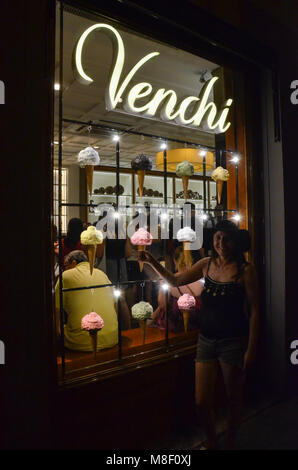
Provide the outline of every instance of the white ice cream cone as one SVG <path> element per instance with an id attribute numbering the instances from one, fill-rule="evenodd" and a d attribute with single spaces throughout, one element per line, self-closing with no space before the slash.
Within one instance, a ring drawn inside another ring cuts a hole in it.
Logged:
<path id="1" fill-rule="evenodd" d="M 146 338 L 147 321 L 148 320 L 139 320 L 139 322 L 141 333 L 143 344 L 145 344 Z"/>
<path id="2" fill-rule="evenodd" d="M 192 264 L 192 259 L 190 246 L 191 242 L 186 241 L 188 242 L 183 242 L 183 247 L 185 263 L 187 267 L 190 267 Z"/>
<path id="3" fill-rule="evenodd" d="M 93 180 L 94 166 L 92 165 L 86 165 L 85 168 L 86 177 L 87 181 L 87 184 L 90 196 L 92 195 L 93 187 Z"/>

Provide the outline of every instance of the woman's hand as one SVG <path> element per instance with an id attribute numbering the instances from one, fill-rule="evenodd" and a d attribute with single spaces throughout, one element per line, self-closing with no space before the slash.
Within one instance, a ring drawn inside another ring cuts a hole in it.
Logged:
<path id="1" fill-rule="evenodd" d="M 147 252 L 146 250 L 144 251 L 138 251 L 138 260 L 145 262 L 149 264 L 153 264 L 153 261 L 154 259 L 150 252 Z"/>

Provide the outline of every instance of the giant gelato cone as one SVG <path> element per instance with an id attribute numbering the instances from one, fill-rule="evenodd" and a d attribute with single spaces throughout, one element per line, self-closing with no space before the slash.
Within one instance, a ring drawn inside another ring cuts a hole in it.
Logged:
<path id="1" fill-rule="evenodd" d="M 187 199 L 188 197 L 188 188 L 189 176 L 182 176 L 183 187 L 184 195 L 184 199 Z"/>
<path id="2" fill-rule="evenodd" d="M 94 331 L 89 331 L 89 334 L 91 339 L 92 345 L 94 356 L 94 358 L 96 358 L 97 344 L 97 330 L 92 330 Z"/>
<path id="3" fill-rule="evenodd" d="M 184 310 L 183 313 L 184 329 L 186 333 L 188 331 L 188 327 L 190 312 L 189 310 Z"/>
<path id="4" fill-rule="evenodd" d="M 221 199 L 223 187 L 223 182 L 222 180 L 218 180 L 216 183 L 217 193 L 217 199 L 219 205 L 221 203 Z"/>
<path id="5" fill-rule="evenodd" d="M 81 328 L 86 331 L 88 331 L 91 339 L 92 349 L 94 354 L 94 358 L 96 357 L 97 345 L 97 332 L 101 330 L 104 326 L 104 322 L 102 318 L 95 312 L 90 312 L 92 313 L 87 314 L 82 318 L 81 323 Z"/>
<path id="6" fill-rule="evenodd" d="M 90 196 L 92 195 L 93 189 L 93 180 L 94 166 L 90 165 L 86 165 L 85 168 L 86 177 L 87 181 L 87 184 Z"/>
<path id="7" fill-rule="evenodd" d="M 139 195 L 142 196 L 143 196 L 143 190 L 145 174 L 145 170 L 139 170 L 137 171 L 138 177 L 139 191 Z"/>
<path id="8" fill-rule="evenodd" d="M 147 248 L 143 245 L 138 245 L 138 251 L 145 251 L 146 249 Z M 139 264 L 140 272 L 144 271 L 143 270 L 143 261 L 139 260 L 138 262 Z"/>
<path id="9" fill-rule="evenodd" d="M 88 257 L 90 269 L 90 273 L 92 276 L 94 266 L 96 253 L 97 245 L 89 245 L 87 246 L 88 250 Z"/>
<path id="10" fill-rule="evenodd" d="M 229 179 L 229 171 L 220 166 L 219 166 L 212 172 L 211 176 L 214 181 L 216 181 L 217 185 L 217 196 L 218 204 L 220 204 L 221 200 L 222 193 L 223 187 L 223 182 L 230 180 Z"/>
<path id="11" fill-rule="evenodd" d="M 189 267 L 192 265 L 192 258 L 190 248 L 190 242 L 183 242 L 183 249 L 184 253 L 185 265 Z"/>
<path id="12" fill-rule="evenodd" d="M 132 316 L 133 318 L 138 320 L 139 321 L 140 329 L 142 334 L 143 344 L 145 344 L 146 334 L 147 323 L 147 319 L 152 317 L 153 309 L 153 307 L 147 302 L 141 301 L 133 306 L 131 312 L 132 312 Z"/>
<path id="13" fill-rule="evenodd" d="M 89 226 L 86 230 L 82 232 L 80 238 L 81 242 L 83 245 L 87 245 L 88 252 L 88 256 L 90 268 L 90 274 L 92 275 L 94 265 L 95 261 L 96 251 L 97 245 L 102 243 L 103 241 L 103 236 L 101 232 L 102 231 L 95 230 L 97 229 L 93 226 Z"/>
<path id="14" fill-rule="evenodd" d="M 132 235 L 131 239 L 131 243 L 134 245 L 138 246 L 138 251 L 145 251 L 145 247 L 152 244 L 153 237 L 152 236 L 146 229 L 142 228 L 140 228 Z M 143 269 L 143 261 L 140 260 L 139 263 L 140 271 L 144 270 Z"/>
<path id="15" fill-rule="evenodd" d="M 139 320 L 139 322 L 141 333 L 142 340 L 143 344 L 145 344 L 146 338 L 147 321 L 146 319 L 144 320 Z"/>
<path id="16" fill-rule="evenodd" d="M 81 167 L 85 167 L 86 176 L 88 188 L 90 195 L 91 196 L 93 188 L 93 178 L 94 166 L 99 165 L 100 161 L 100 158 L 98 152 L 94 149 L 89 146 L 79 152 L 77 159 L 77 160 Z"/>
<path id="17" fill-rule="evenodd" d="M 177 301 L 178 307 L 183 314 L 184 328 L 185 332 L 189 331 L 188 330 L 188 326 L 190 314 L 190 308 L 194 307 L 196 302 L 194 297 L 188 294 L 183 294 L 185 295 L 180 296 Z"/>

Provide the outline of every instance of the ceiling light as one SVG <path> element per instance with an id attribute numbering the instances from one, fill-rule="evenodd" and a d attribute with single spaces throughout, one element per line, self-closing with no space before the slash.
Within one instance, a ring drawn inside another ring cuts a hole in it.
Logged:
<path id="1" fill-rule="evenodd" d="M 163 286 L 161 286 L 164 291 L 167 291 L 169 289 L 169 285 L 165 283 L 163 284 L 161 285 Z"/>
<path id="2" fill-rule="evenodd" d="M 60 89 L 60 84 L 59 83 L 55 83 L 54 85 L 54 89 L 55 91 L 59 91 Z"/>
<path id="3" fill-rule="evenodd" d="M 164 150 L 168 148 L 167 147 L 166 143 L 162 143 L 160 147 L 160 148 Z"/>
<path id="4" fill-rule="evenodd" d="M 207 151 L 205 150 L 201 150 L 200 152 L 200 156 L 204 157 L 205 155 L 206 157 Z"/>
<path id="5" fill-rule="evenodd" d="M 118 142 L 119 142 L 120 138 L 119 135 L 114 135 L 113 140 L 113 141 Z"/>
<path id="6" fill-rule="evenodd" d="M 238 214 L 236 214 L 236 215 L 232 217 L 235 221 L 240 221 L 241 220 L 241 216 Z"/>

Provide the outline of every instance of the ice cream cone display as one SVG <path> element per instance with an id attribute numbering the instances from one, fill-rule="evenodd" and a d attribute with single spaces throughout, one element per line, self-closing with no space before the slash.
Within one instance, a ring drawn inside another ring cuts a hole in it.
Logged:
<path id="1" fill-rule="evenodd" d="M 81 328 L 84 330 L 89 332 L 94 358 L 96 357 L 97 346 L 98 342 L 97 334 L 104 326 L 104 322 L 102 318 L 95 312 L 90 312 L 92 313 L 87 314 L 82 318 L 81 323 Z"/>
<path id="2" fill-rule="evenodd" d="M 88 257 L 90 269 L 90 273 L 92 276 L 93 268 L 94 266 L 96 253 L 97 245 L 88 245 Z"/>
<path id="3" fill-rule="evenodd" d="M 185 310 L 181 313 L 183 313 L 184 329 L 186 333 L 188 331 L 188 327 L 190 312 L 189 310 Z"/>
<path id="4" fill-rule="evenodd" d="M 184 294 L 178 298 L 178 302 L 177 302 L 179 310 L 182 311 L 183 315 L 184 327 L 185 332 L 189 331 L 188 330 L 188 328 L 190 313 L 190 309 L 195 306 L 196 301 L 194 297 L 188 294 Z"/>
<path id="5" fill-rule="evenodd" d="M 142 343 L 145 344 L 146 338 L 147 321 L 146 319 L 144 320 L 139 320 L 140 329 L 141 331 Z"/>
<path id="6" fill-rule="evenodd" d="M 141 301 L 133 306 L 131 312 L 132 312 L 132 316 L 133 318 L 138 320 L 139 322 L 140 329 L 141 333 L 142 343 L 145 344 L 146 338 L 147 323 L 147 319 L 151 319 L 153 312 L 153 307 L 147 302 Z"/>
<path id="7" fill-rule="evenodd" d="M 93 178 L 94 166 L 99 165 L 100 161 L 100 158 L 98 153 L 96 150 L 89 146 L 79 152 L 77 160 L 81 167 L 85 167 L 86 178 L 87 180 L 87 184 L 90 196 L 92 195 L 93 187 Z"/>
<path id="8" fill-rule="evenodd" d="M 103 241 L 103 236 L 101 232 L 102 231 L 95 230 L 97 229 L 93 226 L 89 226 L 86 230 L 81 233 L 81 237 L 80 238 L 81 242 L 83 245 L 87 245 L 90 270 L 90 273 L 92 276 L 96 253 L 97 245 L 102 243 Z"/>
<path id="9" fill-rule="evenodd" d="M 188 190 L 189 176 L 182 176 L 183 187 L 184 197 L 186 200 L 188 197 Z"/>
<path id="10" fill-rule="evenodd" d="M 196 239 L 196 232 L 189 227 L 185 227 L 177 231 L 177 237 L 178 241 L 183 243 L 183 247 L 186 267 L 190 267 L 192 263 L 192 259 L 190 249 L 191 251 L 191 243 L 195 241 Z"/>
<path id="11" fill-rule="evenodd" d="M 137 173 L 138 177 L 139 191 L 139 195 L 142 196 L 143 196 L 144 179 L 145 177 L 145 170 L 138 170 Z"/>
<path id="12" fill-rule="evenodd" d="M 140 272 L 144 271 L 143 270 L 143 261 L 139 260 L 138 262 L 139 264 Z M 145 251 L 146 247 L 143 245 L 138 245 L 138 251 Z"/>
<path id="13" fill-rule="evenodd" d="M 90 165 L 86 165 L 85 167 L 85 171 L 87 183 L 87 185 L 89 192 L 90 196 L 92 195 L 93 189 L 93 180 L 94 166 Z"/>
<path id="14" fill-rule="evenodd" d="M 138 251 L 145 251 L 146 247 L 147 246 L 152 244 L 153 237 L 152 236 L 146 229 L 142 228 L 140 228 L 135 232 L 131 238 L 131 243 L 134 245 L 138 246 Z M 143 269 L 143 261 L 140 260 L 139 263 L 140 271 L 144 270 Z"/>
<path id="15" fill-rule="evenodd" d="M 177 176 L 182 178 L 183 186 L 184 198 L 187 199 L 188 197 L 188 189 L 189 177 L 193 175 L 194 173 L 194 167 L 191 163 L 186 160 L 177 165 L 176 170 L 176 174 Z"/>
<path id="16" fill-rule="evenodd" d="M 220 166 L 219 166 L 212 172 L 211 176 L 213 180 L 217 183 L 217 196 L 218 204 L 222 203 L 221 202 L 221 199 L 223 187 L 223 182 L 228 181 L 230 176 L 229 171 Z"/>
<path id="17" fill-rule="evenodd" d="M 144 154 L 140 154 L 131 161 L 131 166 L 133 170 L 137 171 L 139 187 L 139 195 L 143 197 L 143 191 L 145 175 L 145 172 L 151 170 L 152 168 L 152 159 L 148 156 Z"/>
<path id="18" fill-rule="evenodd" d="M 221 199 L 223 187 L 223 182 L 222 180 L 218 180 L 216 183 L 217 195 L 217 201 L 219 205 L 221 203 Z"/>

